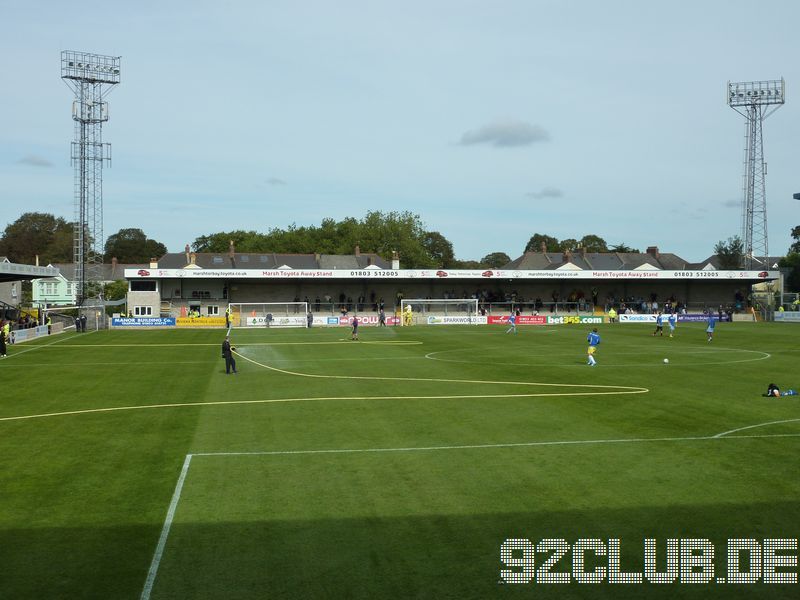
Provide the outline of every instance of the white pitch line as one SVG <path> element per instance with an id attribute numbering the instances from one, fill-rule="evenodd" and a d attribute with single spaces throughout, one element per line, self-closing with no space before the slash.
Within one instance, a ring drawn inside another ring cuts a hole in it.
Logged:
<path id="1" fill-rule="evenodd" d="M 187 454 L 172 497 L 158 543 L 154 553 L 143 590 L 141 596 L 141 600 L 149 600 L 164 550 L 184 484 L 192 458 L 192 454 Z"/>
<path id="2" fill-rule="evenodd" d="M 218 401 L 129 406 L 99 408 L 4 417 L 0 417 L 0 422 L 25 420 L 98 413 L 176 408 L 195 407 L 199 408 L 232 405 L 247 405 L 323 401 L 335 401 L 339 400 L 352 401 L 377 400 L 446 400 L 500 398 L 523 398 L 609 395 L 620 394 L 643 393 L 636 391 L 631 392 L 623 391 L 588 391 L 584 392 L 548 392 L 515 394 L 440 395 L 400 396 L 356 396 L 334 397 L 306 397 L 251 400 Z"/>
<path id="3" fill-rule="evenodd" d="M 590 389 L 595 388 L 617 390 L 613 392 L 604 392 L 609 393 L 629 394 L 648 393 L 648 388 L 628 386 L 618 386 L 594 384 L 573 384 L 515 381 L 472 380 L 460 379 L 426 378 L 414 378 L 367 376 L 332 375 L 300 373 L 277 368 L 262 363 L 236 352 L 241 358 L 266 369 L 289 375 L 301 377 L 357 380 L 398 381 L 411 381 L 445 383 L 474 384 L 553 387 Z M 586 392 L 586 394 L 603 394 L 600 392 Z"/>
<path id="4" fill-rule="evenodd" d="M 25 353 L 35 350 L 52 346 L 56 344 L 61 344 L 65 341 L 73 338 L 78 334 L 73 334 L 73 335 L 64 337 L 45 344 L 32 345 L 22 350 L 8 354 L 6 358 L 13 358 Z M 17 344 L 11 344 L 6 347 L 15 348 Z"/>
<path id="5" fill-rule="evenodd" d="M 794 422 L 800 421 L 800 418 L 793 418 L 795 419 L 790 419 L 761 423 L 753 425 L 738 428 L 717 434 L 712 437 L 717 438 L 721 438 L 729 434 L 750 429 L 768 426 L 770 425 Z"/>
<path id="6" fill-rule="evenodd" d="M 271 456 L 294 455 L 338 454 L 409 452 L 476 449 L 490 449 L 545 446 L 592 445 L 609 444 L 646 443 L 692 441 L 709 441 L 723 439 L 753 439 L 787 437 L 800 437 L 800 433 L 794 434 L 769 434 L 721 437 L 717 436 L 695 436 L 652 438 L 636 438 L 547 441 L 491 444 L 459 445 L 412 447 L 349 449 L 328 449 L 240 452 L 194 452 L 192 456 Z"/>
<path id="7" fill-rule="evenodd" d="M 418 452 L 453 450 L 488 449 L 552 446 L 646 443 L 692 441 L 708 441 L 742 439 L 755 439 L 793 437 L 800 437 L 800 433 L 795 434 L 768 434 L 724 437 L 720 434 L 712 436 L 694 436 L 651 438 L 636 438 L 546 441 L 492 444 L 453 445 L 439 446 L 380 448 L 295 450 L 244 452 L 196 452 L 187 454 L 173 494 L 140 600 L 149 600 L 181 495 L 182 490 L 193 457 L 227 457 L 260 456 L 313 455 Z"/>
<path id="8" fill-rule="evenodd" d="M 130 347 L 137 348 L 162 347 L 203 347 L 220 346 L 219 343 L 214 342 L 212 343 L 151 343 L 123 344 L 119 343 L 101 344 L 65 344 L 60 347 L 73 348 L 126 348 Z M 312 342 L 248 342 L 237 344 L 243 348 L 245 347 L 264 346 L 294 346 L 317 345 L 341 345 L 341 341 L 316 341 Z M 423 342 L 411 340 L 376 340 L 359 342 L 362 344 L 385 345 L 421 345 Z"/>

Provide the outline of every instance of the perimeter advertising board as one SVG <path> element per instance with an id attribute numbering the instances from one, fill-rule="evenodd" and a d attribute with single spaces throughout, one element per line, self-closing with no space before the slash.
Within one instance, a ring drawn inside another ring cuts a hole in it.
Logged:
<path id="1" fill-rule="evenodd" d="M 111 319 L 111 327 L 174 327 L 176 324 L 176 319 L 172 317 L 115 317 Z"/>

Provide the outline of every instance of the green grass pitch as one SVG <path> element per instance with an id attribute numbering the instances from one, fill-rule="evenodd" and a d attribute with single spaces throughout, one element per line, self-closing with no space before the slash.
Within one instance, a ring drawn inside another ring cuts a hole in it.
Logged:
<path id="1" fill-rule="evenodd" d="M 650 325 L 601 325 L 596 367 L 586 366 L 586 326 L 519 327 L 519 335 L 505 335 L 505 326 L 362 328 L 358 343 L 343 329 L 233 331 L 239 374 L 226 376 L 220 353 L 222 331 L 121 331 L 63 335 L 12 348 L 0 364 L 0 598 L 188 599 L 193 598 L 797 598 L 800 584 L 580 584 L 504 583 L 500 549 L 505 539 L 621 540 L 621 570 L 642 573 L 645 538 L 658 539 L 658 567 L 663 572 L 667 539 L 705 538 L 715 545 L 715 578 L 726 574 L 725 544 L 729 538 L 800 538 L 800 397 L 763 398 L 768 382 L 800 389 L 797 326 L 722 322 L 708 344 L 701 324 L 679 324 L 676 337 L 652 338 Z M 570 552 L 551 569 L 569 574 L 573 568 Z M 587 570 L 609 560 L 587 554 Z M 539 569 L 549 554 L 539 553 L 534 564 Z"/>

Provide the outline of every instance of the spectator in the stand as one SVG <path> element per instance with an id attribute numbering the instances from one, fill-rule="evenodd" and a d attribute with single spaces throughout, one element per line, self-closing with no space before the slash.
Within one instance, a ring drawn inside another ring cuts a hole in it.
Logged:
<path id="1" fill-rule="evenodd" d="M 80 318 L 81 328 L 81 332 L 85 332 L 86 331 L 87 317 L 85 314 L 82 314 Z"/>
<path id="2" fill-rule="evenodd" d="M 47 331 L 48 335 L 50 335 L 52 331 L 52 320 L 49 314 L 48 314 L 46 318 L 46 319 L 45 323 L 47 327 Z"/>
<path id="3" fill-rule="evenodd" d="M 319 312 L 320 310 L 321 301 L 319 295 L 315 296 L 314 307 L 315 312 Z"/>

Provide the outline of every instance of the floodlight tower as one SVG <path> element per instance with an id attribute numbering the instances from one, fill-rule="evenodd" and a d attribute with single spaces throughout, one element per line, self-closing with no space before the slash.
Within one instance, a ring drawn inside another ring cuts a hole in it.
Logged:
<path id="1" fill-rule="evenodd" d="M 74 170 L 74 203 L 75 217 L 73 242 L 77 304 L 82 306 L 87 296 L 87 283 L 101 280 L 100 270 L 103 260 L 103 208 L 102 181 L 103 163 L 111 160 L 110 144 L 104 144 L 102 140 L 102 123 L 108 120 L 108 104 L 103 100 L 120 80 L 120 58 L 75 51 L 61 51 L 61 78 L 75 93 L 72 110 L 74 124 L 74 140 L 71 145 L 71 159 Z"/>
<path id="2" fill-rule="evenodd" d="M 785 83 L 782 77 L 780 80 L 728 83 L 728 105 L 746 118 L 743 187 L 742 222 L 742 235 L 745 269 L 751 270 L 754 266 L 755 256 L 768 257 L 768 245 L 765 180 L 768 168 L 764 161 L 762 124 L 764 120 L 785 103 Z"/>

